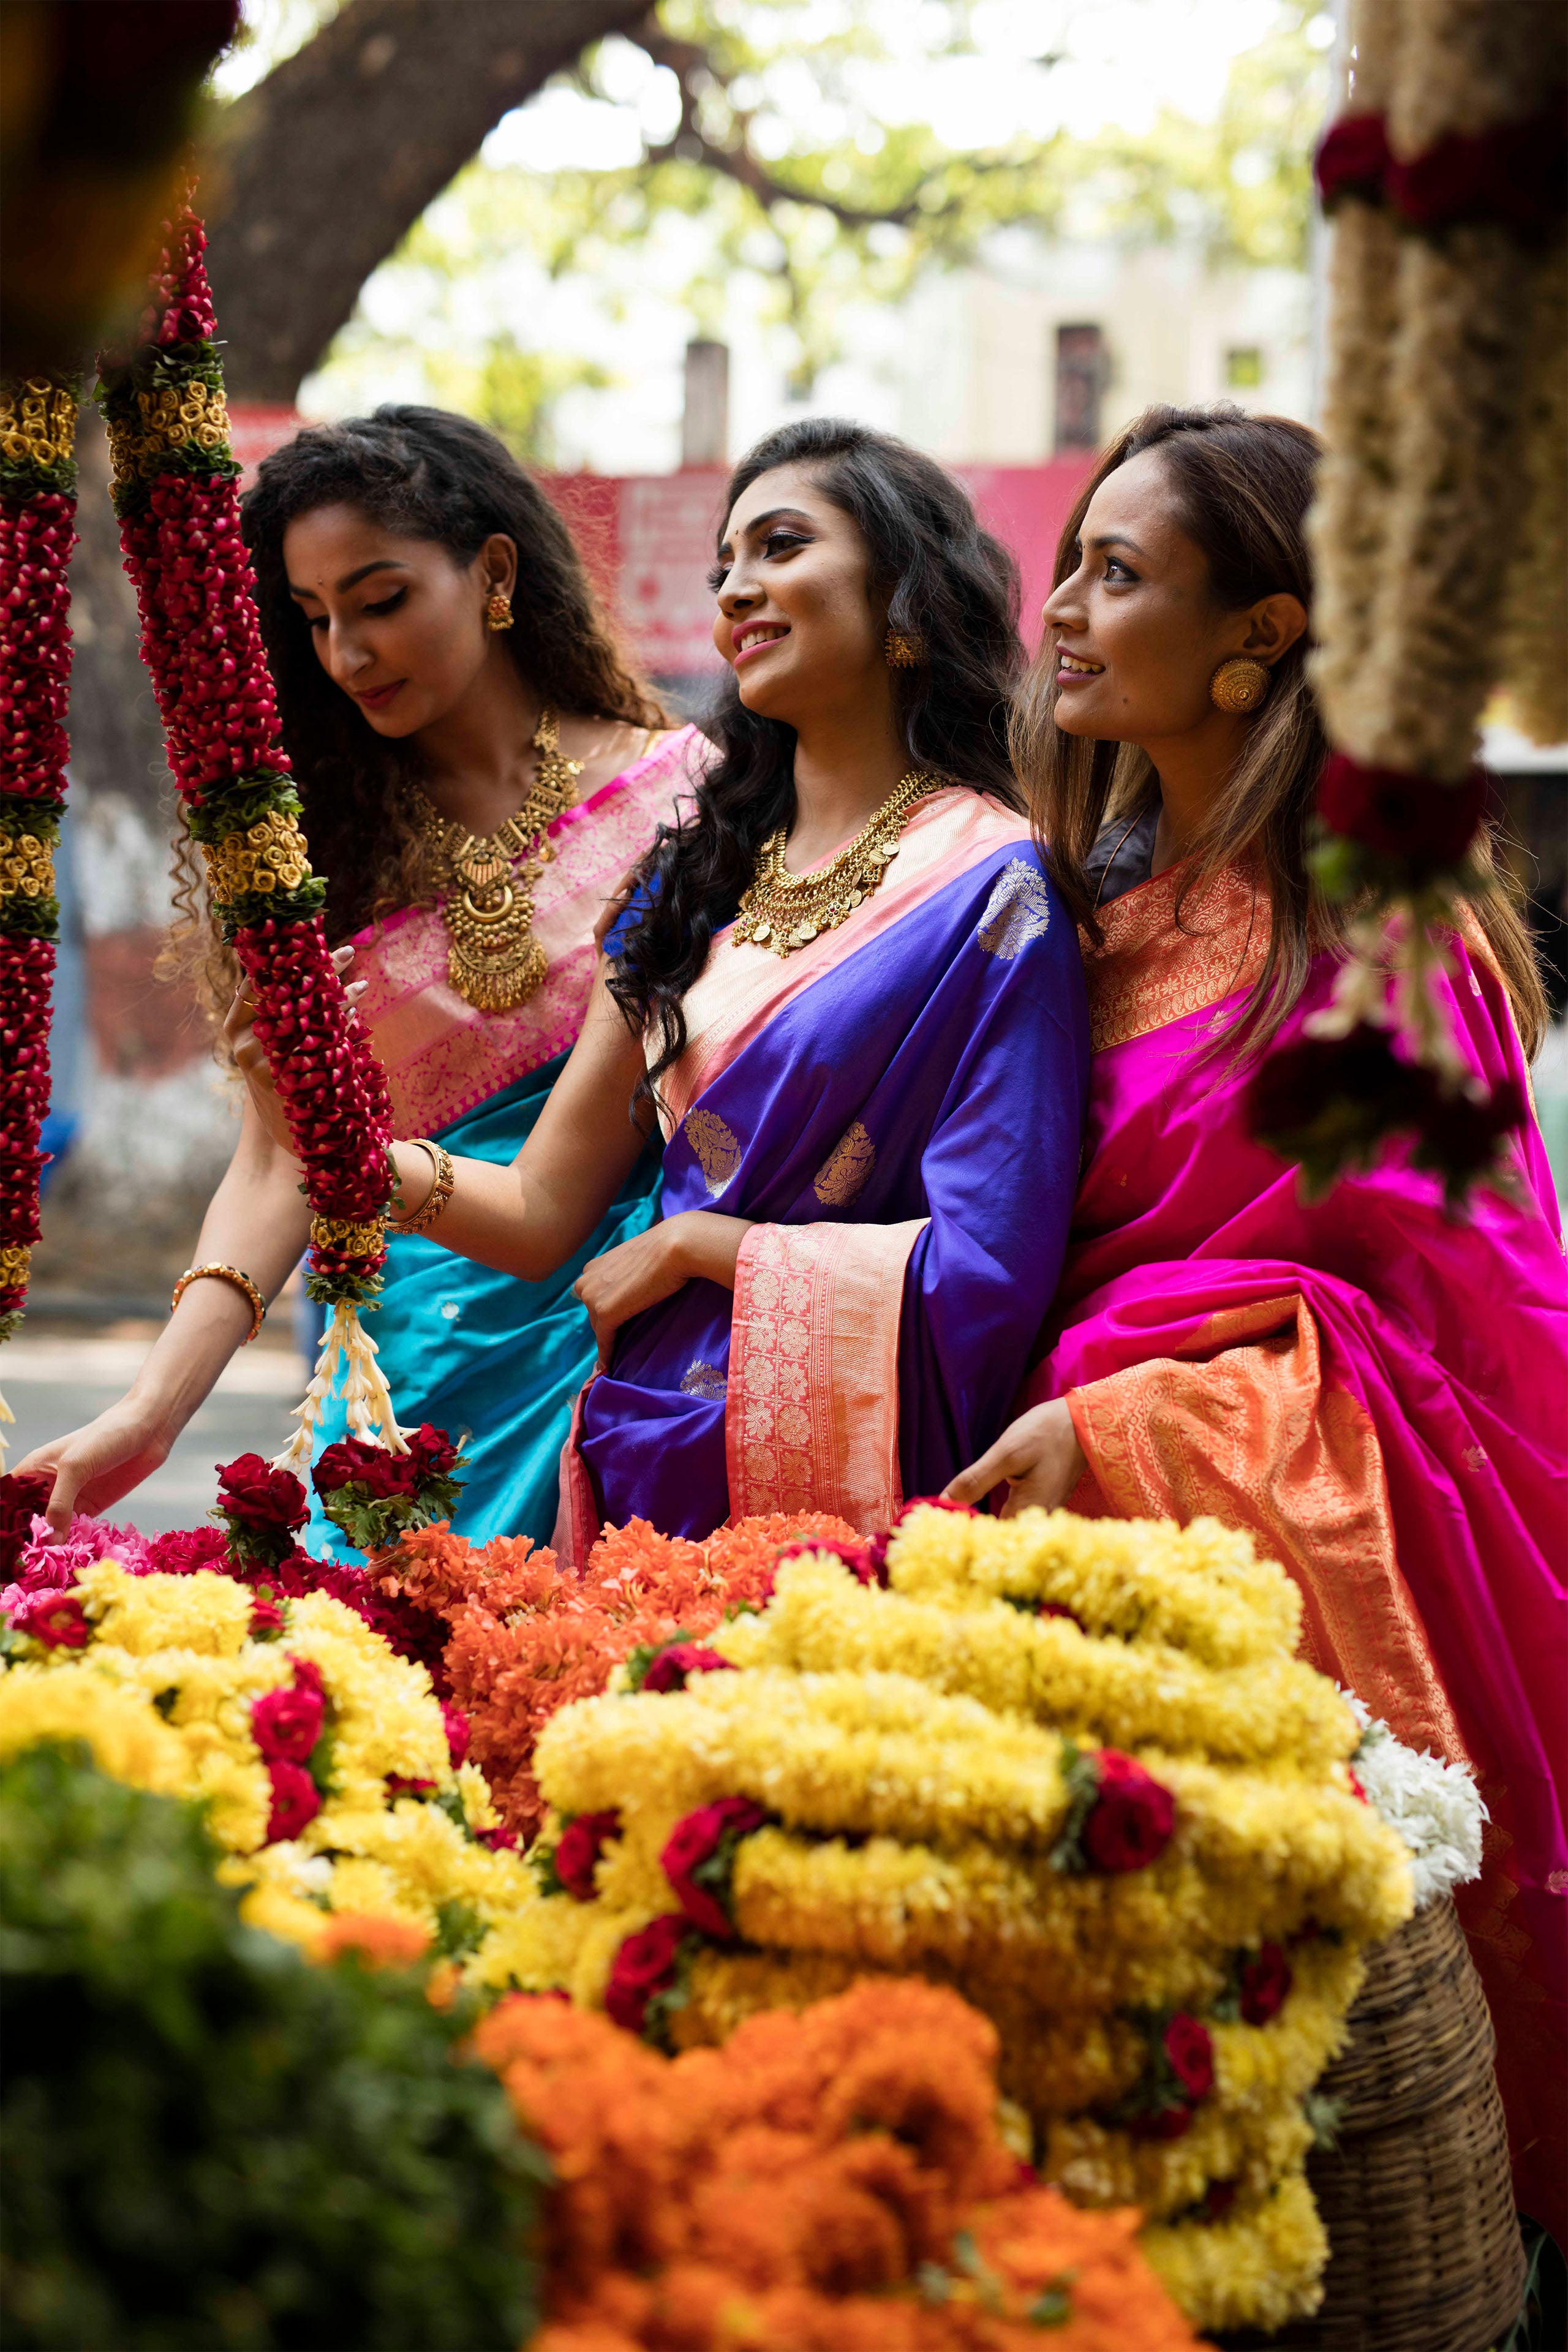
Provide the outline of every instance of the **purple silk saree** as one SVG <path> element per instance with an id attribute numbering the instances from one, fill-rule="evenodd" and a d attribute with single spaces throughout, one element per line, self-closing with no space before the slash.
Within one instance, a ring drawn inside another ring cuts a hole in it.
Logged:
<path id="1" fill-rule="evenodd" d="M 904 1492 L 934 1491 L 999 1432 L 1059 1271 L 1077 1178 L 1089 1035 L 1077 940 L 1043 876 L 1024 820 L 956 787 L 918 805 L 888 879 L 845 923 L 783 961 L 723 931 L 686 1001 L 688 1050 L 665 1081 L 664 1214 L 707 1207 L 755 1222 L 742 1246 L 734 1293 L 696 1281 L 622 1328 L 609 1370 L 588 1384 L 564 1458 L 557 1550 L 581 1563 L 600 1523 L 643 1516 L 665 1531 L 703 1537 L 732 1516 L 805 1507 L 837 1513 L 866 1531 L 889 1523 Z"/>
<path id="2" fill-rule="evenodd" d="M 1496 2021 L 1521 2203 L 1562 2234 L 1568 1960 L 1568 1853 L 1562 1811 L 1568 1707 L 1568 1292 L 1554 1192 L 1534 1119 L 1516 1140 L 1510 1196 L 1480 1190 L 1464 1220 L 1445 1217 L 1436 1182 L 1394 1158 L 1308 1205 L 1292 1169 L 1247 1136 L 1239 1103 L 1246 1078 L 1201 1049 L 1258 971 L 1268 918 L 1244 877 L 1226 871 L 1174 913 L 1178 868 L 1121 896 L 1103 912 L 1104 947 L 1085 952 L 1094 1052 L 1086 1162 L 1066 1268 L 1029 1401 L 1066 1393 L 1089 1467 L 1072 1507 L 1121 1517 L 1214 1515 L 1251 1530 L 1304 1591 L 1307 1655 L 1353 1690 L 1408 1743 L 1474 1760 L 1491 1814 L 1483 1878 L 1458 1900 Z M 1489 1081 L 1526 1074 L 1504 991 L 1478 928 L 1454 942 L 1451 1002 L 1473 1068 Z M 1283 1039 L 1327 998 L 1333 968 L 1323 957 Z"/>

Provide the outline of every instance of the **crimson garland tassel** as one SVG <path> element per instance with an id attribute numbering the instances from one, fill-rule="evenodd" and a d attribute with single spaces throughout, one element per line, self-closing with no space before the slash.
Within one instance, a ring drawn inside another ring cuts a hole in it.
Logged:
<path id="1" fill-rule="evenodd" d="M 0 388 L 0 1340 L 11 1337 L 23 1319 L 30 1248 L 39 1236 L 40 1131 L 49 1101 L 48 1032 L 58 912 L 52 862 L 65 799 L 68 746 L 64 725 L 70 661 L 68 569 L 74 544 L 76 384 L 64 379 L 37 378 Z M 0 1398 L 0 1423 L 14 1418 Z M 0 1471 L 6 1448 L 0 1437 Z"/>
<path id="2" fill-rule="evenodd" d="M 321 919 L 324 887 L 311 873 L 262 644 L 251 567 L 240 535 L 238 499 L 201 225 L 188 208 L 171 226 L 141 344 L 130 358 L 101 362 L 98 397 L 110 432 L 124 562 L 138 593 L 143 658 L 153 681 L 187 825 L 205 851 L 214 908 L 249 982 L 257 1037 L 267 1050 L 313 1210 L 307 1290 L 333 1313 L 284 1464 L 304 1464 L 337 1370 L 346 1362 L 345 1399 L 351 1430 L 399 1454 L 406 1450 L 358 1311 L 380 1288 L 391 1178 L 392 1112 L 384 1073 L 332 965 Z"/>

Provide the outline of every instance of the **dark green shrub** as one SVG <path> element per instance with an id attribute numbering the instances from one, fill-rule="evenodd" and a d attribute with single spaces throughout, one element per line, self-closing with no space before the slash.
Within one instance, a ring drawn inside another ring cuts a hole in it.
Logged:
<path id="1" fill-rule="evenodd" d="M 369 1972 L 353 1958 L 323 1969 L 238 1920 L 236 1897 L 213 1878 L 216 1853 L 195 1807 L 127 1789 L 100 1774 L 79 1748 L 30 1749 L 0 1770 L 0 2279 L 6 2352 L 513 2352 L 537 2321 L 531 2241 L 545 2161 L 516 2134 L 501 2087 L 485 2069 L 454 2060 L 467 2018 L 433 2010 L 412 1977 Z"/>

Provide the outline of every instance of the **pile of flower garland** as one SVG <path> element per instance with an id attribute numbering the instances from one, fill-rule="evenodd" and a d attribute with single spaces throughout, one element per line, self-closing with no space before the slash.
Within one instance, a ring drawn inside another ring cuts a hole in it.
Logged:
<path id="1" fill-rule="evenodd" d="M 201 225 L 188 209 L 172 225 L 142 341 L 129 359 L 102 366 L 98 394 L 110 434 L 124 561 L 138 594 L 142 651 L 163 716 L 187 825 L 205 851 L 214 908 L 243 968 L 313 1209 L 307 1289 L 333 1314 L 285 1463 L 305 1462 L 336 1371 L 346 1364 L 345 1402 L 352 1433 L 400 1453 L 403 1442 L 358 1309 L 380 1289 L 391 1179 L 392 1112 L 384 1073 L 332 965 L 321 919 L 325 887 L 312 876 L 262 646 L 252 569 L 241 539 L 237 485 Z"/>
<path id="2" fill-rule="evenodd" d="M 22 1320 L 31 1245 L 38 1239 L 39 1138 L 49 1098 L 48 1033 L 58 913 L 52 858 L 65 800 L 68 746 L 64 727 L 70 666 L 68 570 L 74 544 L 76 384 L 64 378 L 40 378 L 0 386 L 0 1034 L 5 1042 L 0 1055 L 0 1340 L 11 1337 Z M 0 1423 L 14 1418 L 0 1399 Z"/>
<path id="3" fill-rule="evenodd" d="M 20 1546 L 16 1579 L 0 1597 L 8 1622 L 0 1685 L 0 1754 L 9 1755 L 43 1738 L 84 1739 L 102 1769 L 140 1788 L 204 1800 L 228 1883 L 248 1889 L 245 1916 L 325 1957 L 348 1939 L 404 1961 L 426 1948 L 465 1963 L 527 1895 L 527 1876 L 468 1749 L 465 1718 L 436 1699 L 425 1667 L 398 1654 L 357 1609 L 321 1584 L 349 1571 L 324 1570 L 311 1590 L 286 1559 L 255 1563 L 249 1580 L 205 1564 L 165 1571 L 141 1538 L 89 1526 L 71 1544 Z M 252 1457 L 230 1469 L 241 1510 L 265 1476 L 286 1477 Z M 65 1584 L 41 1580 L 49 1550 L 65 1556 Z M 174 1558 L 198 1538 L 160 1538 Z M 126 1559 L 81 1555 L 109 1543 Z"/>
<path id="4" fill-rule="evenodd" d="M 463 1707 L 471 1727 L 474 1754 L 487 1773 L 501 1816 L 525 1842 L 534 1837 L 545 1811 L 533 1770 L 534 1746 L 545 1724 L 566 1704 L 601 1693 L 623 1662 L 665 1649 L 664 1675 L 676 1674 L 681 1643 L 710 1633 L 729 1612 L 760 1603 L 771 1590 L 775 1555 L 790 1538 L 854 1541 L 853 1528 L 830 1515 L 805 1513 L 745 1518 L 703 1543 L 659 1535 L 644 1520 L 607 1528 L 594 1548 L 581 1578 L 561 1572 L 550 1549 L 535 1549 L 528 1538 L 500 1538 L 478 1548 L 440 1525 L 405 1536 L 395 1553 L 376 1561 L 374 1581 L 391 1604 L 429 1628 L 440 1649 L 439 1685 Z"/>
<path id="5" fill-rule="evenodd" d="M 1003 2089 L 1028 2116 L 1042 2172 L 1081 2205 L 1142 2207 L 1146 2252 L 1198 2326 L 1275 2325 L 1314 2305 L 1326 2248 L 1304 2175 L 1314 2084 L 1338 2046 L 1363 1974 L 1363 1948 L 1410 1916 L 1412 1878 L 1403 1847 L 1366 1803 L 1349 1767 L 1361 1727 L 1334 1688 L 1294 1658 L 1300 1600 L 1286 1575 L 1218 1525 L 1118 1524 L 1027 1512 L 1010 1523 L 915 1507 L 889 1542 L 836 1544 L 782 1559 L 766 1608 L 720 1626 L 666 1675 L 658 1654 L 624 1667 L 607 1695 L 559 1712 L 539 1738 L 534 1769 L 553 1811 L 533 1852 L 542 1893 L 493 1937 L 476 1972 L 535 1991 L 556 1986 L 661 2043 L 721 2042 L 753 2011 L 821 2000 L 870 1970 L 949 1982 L 998 2027 Z"/>
<path id="6" fill-rule="evenodd" d="M 1196 2341 L 1138 2250 L 1135 2213 L 1087 2213 L 1033 2179 L 998 2130 L 995 2032 L 952 1992 L 910 1982 L 863 1985 L 798 2017 L 780 2012 L 743 2023 L 724 2048 L 663 2058 L 601 2019 L 527 1997 L 502 2001 L 477 2031 L 474 2047 L 500 2074 L 523 2128 L 547 2149 L 556 2174 L 546 2205 L 547 2320 L 532 2352 L 632 2352 L 637 2346 L 710 2352 L 787 2344 L 794 2352 L 1016 2352 L 1045 2340 L 1065 2352 L 1173 2352 Z"/>
<path id="7" fill-rule="evenodd" d="M 1433 981 L 1448 967 L 1441 938 L 1464 897 L 1492 885 L 1468 861 L 1489 783 L 1474 763 L 1481 708 L 1494 686 L 1509 688 L 1520 722 L 1542 743 L 1568 736 L 1568 34 L 1561 10 L 1485 0 L 1354 0 L 1346 47 L 1354 80 L 1318 156 L 1318 185 L 1334 225 L 1324 473 L 1312 527 L 1318 581 L 1313 676 L 1335 751 L 1321 788 L 1320 882 L 1362 908 L 1332 1005 L 1315 1020 L 1315 1036 L 1278 1055 L 1254 1096 L 1253 1123 L 1319 1182 L 1371 1155 L 1392 1129 L 1414 1132 L 1420 1162 L 1442 1172 L 1452 1194 L 1495 1170 L 1502 1140 L 1525 1110 L 1512 1084 L 1476 1095 Z"/>

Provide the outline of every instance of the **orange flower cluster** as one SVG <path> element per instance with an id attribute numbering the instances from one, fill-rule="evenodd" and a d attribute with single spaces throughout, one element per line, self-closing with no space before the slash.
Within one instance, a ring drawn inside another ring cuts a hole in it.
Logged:
<path id="1" fill-rule="evenodd" d="M 545 1997 L 512 1996 L 478 2028 L 475 2052 L 500 2073 L 523 2127 L 545 2147 L 556 2172 L 547 2221 L 547 2321 L 531 2352 L 1021 2352 L 1047 2342 L 1058 2352 L 1173 2352 L 1198 2343 L 1136 2248 L 1137 2212 L 1080 2212 L 1022 2168 L 998 2133 L 994 2029 L 952 1991 L 911 1979 L 862 1983 L 800 2014 L 773 2011 L 747 2020 L 726 2045 L 665 2059 L 603 2019 Z"/>
<path id="2" fill-rule="evenodd" d="M 832 1514 L 805 1513 L 747 1517 L 702 1542 L 660 1535 L 644 1519 L 606 1529 L 592 1550 L 581 1580 L 559 1571 L 553 1553 L 519 1537 L 475 1548 L 443 1526 L 411 1532 L 377 1562 L 382 1585 L 447 1622 L 444 1664 L 455 1700 L 469 1718 L 472 1756 L 487 1774 L 496 1807 L 525 1843 L 534 1837 L 545 1811 L 531 1768 L 535 1744 L 545 1724 L 563 1706 L 603 1692 L 615 1668 L 636 1648 L 710 1632 L 735 1607 L 766 1601 L 778 1547 L 801 1534 L 854 1542 L 854 1530 Z"/>

